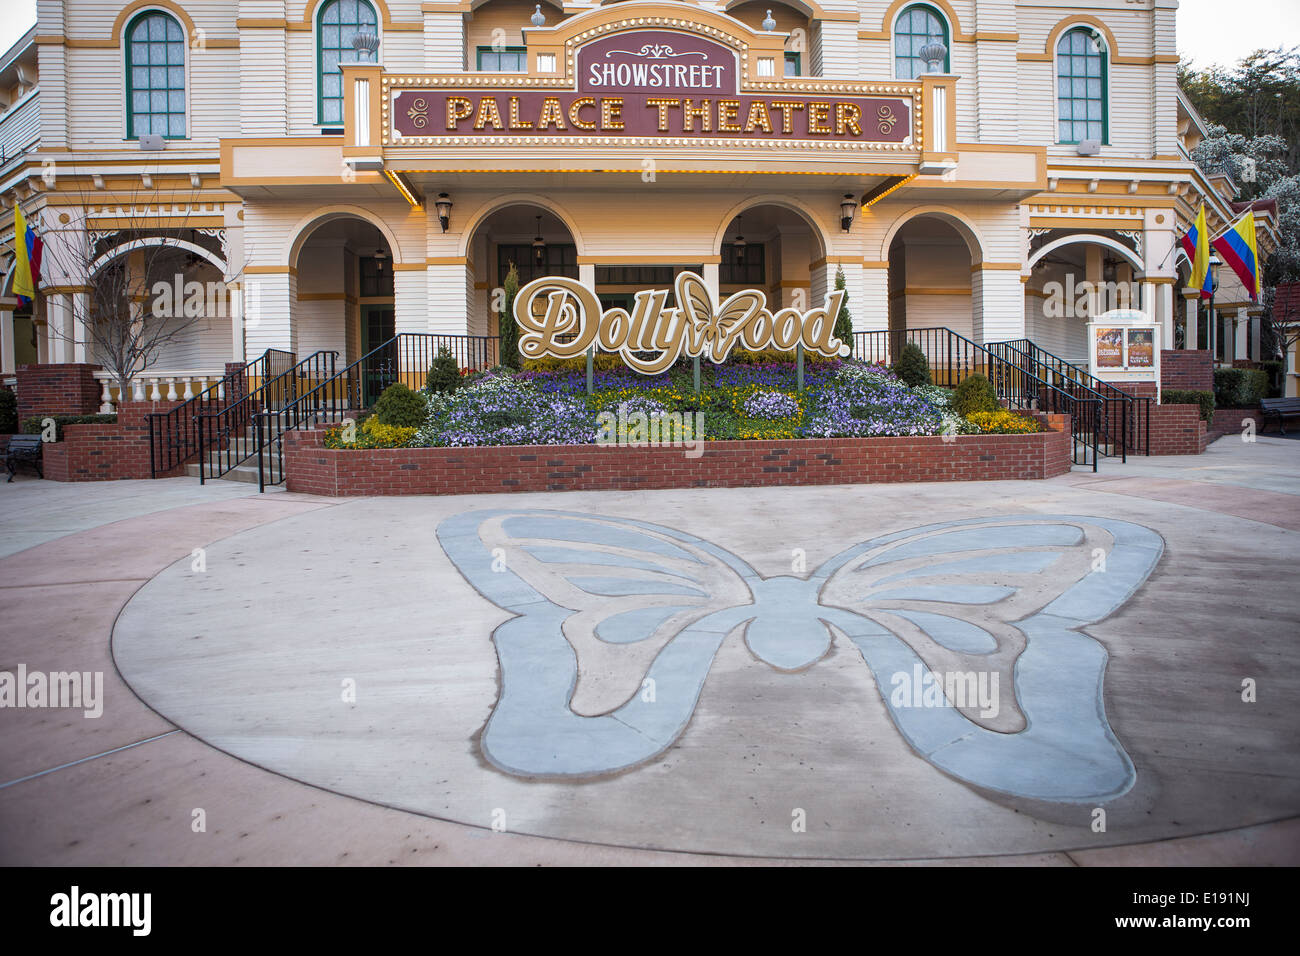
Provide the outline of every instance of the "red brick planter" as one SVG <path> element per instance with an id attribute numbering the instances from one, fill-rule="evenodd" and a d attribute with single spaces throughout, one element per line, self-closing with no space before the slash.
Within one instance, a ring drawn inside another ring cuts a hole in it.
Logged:
<path id="1" fill-rule="evenodd" d="M 1178 404 L 1158 405 L 1153 404 L 1150 409 L 1150 455 L 1189 455 L 1203 453 L 1209 441 L 1206 424 L 1200 416 L 1199 405 Z"/>
<path id="2" fill-rule="evenodd" d="M 375 449 L 325 449 L 321 432 L 290 432 L 285 434 L 284 461 L 288 491 L 335 496 L 683 488 L 1049 478 L 1071 470 L 1071 438 L 1063 416 L 1050 416 L 1052 431 L 1026 435 L 959 436 L 947 442 L 940 437 L 852 438 L 706 442 L 702 458 L 687 458 L 684 449 L 668 447 L 602 447 L 593 445 Z"/>
<path id="3" fill-rule="evenodd" d="M 119 406 L 117 423 L 66 425 L 63 430 L 63 440 L 45 444 L 42 449 L 42 463 L 45 479 L 71 482 L 151 478 L 149 414 L 165 412 L 177 406 L 180 402 L 126 402 Z M 185 473 L 182 464 L 161 477 L 179 476 Z"/>

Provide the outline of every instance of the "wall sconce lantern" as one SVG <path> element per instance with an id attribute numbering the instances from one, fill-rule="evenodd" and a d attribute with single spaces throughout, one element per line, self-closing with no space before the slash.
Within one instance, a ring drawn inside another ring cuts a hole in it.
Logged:
<path id="1" fill-rule="evenodd" d="M 540 223 L 541 215 L 536 215 L 537 227 L 537 234 L 532 242 L 532 246 L 534 254 L 534 260 L 537 265 L 541 265 L 545 260 L 546 245 L 541 233 Z"/>
<path id="2" fill-rule="evenodd" d="M 535 12 L 530 16 L 530 21 L 534 27 L 543 27 L 546 21 L 545 15 L 540 11 L 540 4 L 535 5 Z"/>
<path id="3" fill-rule="evenodd" d="M 739 232 L 741 217 L 737 215 L 736 220 L 738 233 L 732 243 L 734 250 L 737 263 L 744 263 L 746 242 L 743 237 Z"/>
<path id="4" fill-rule="evenodd" d="M 840 220 L 842 231 L 849 232 L 857 210 L 858 204 L 851 194 L 845 194 L 840 204 L 841 219 Z"/>
<path id="5" fill-rule="evenodd" d="M 374 258 L 376 263 L 376 269 L 377 273 L 382 273 L 387 255 L 386 251 L 382 247 L 375 250 Z"/>
<path id="6" fill-rule="evenodd" d="M 447 192 L 438 193 L 435 206 L 443 234 L 448 232 L 450 212 L 453 204 Z"/>

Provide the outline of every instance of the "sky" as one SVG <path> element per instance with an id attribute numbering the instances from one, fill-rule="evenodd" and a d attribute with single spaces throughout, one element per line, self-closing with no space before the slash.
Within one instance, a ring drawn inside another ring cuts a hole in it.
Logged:
<path id="1" fill-rule="evenodd" d="M 1300 46 L 1300 0 L 1234 0 L 1230 4 L 1220 0 L 1182 0 L 1177 15 L 1178 34 L 1177 47 L 1179 53 L 1191 57 L 1197 67 L 1203 68 L 1215 63 L 1229 67 L 1258 47 Z M 0 51 L 6 50 L 23 35 L 36 19 L 35 0 L 0 0 Z"/>

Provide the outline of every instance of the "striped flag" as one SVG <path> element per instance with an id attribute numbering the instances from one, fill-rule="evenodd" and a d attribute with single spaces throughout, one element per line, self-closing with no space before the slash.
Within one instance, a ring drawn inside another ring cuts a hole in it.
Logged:
<path id="1" fill-rule="evenodd" d="M 1248 212 L 1222 234 L 1213 240 L 1214 249 L 1223 257 L 1224 262 L 1231 266 L 1249 293 L 1252 301 L 1257 301 L 1260 290 L 1260 279 L 1254 215 L 1253 210 Z"/>
<path id="2" fill-rule="evenodd" d="M 1195 222 L 1182 237 L 1181 242 L 1192 266 L 1189 287 L 1200 289 L 1200 298 L 1211 298 L 1212 279 L 1209 264 L 1209 234 L 1206 224 L 1204 203 L 1202 203 Z"/>

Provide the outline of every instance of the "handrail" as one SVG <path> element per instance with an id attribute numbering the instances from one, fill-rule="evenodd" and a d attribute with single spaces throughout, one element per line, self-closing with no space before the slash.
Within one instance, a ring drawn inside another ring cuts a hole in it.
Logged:
<path id="1" fill-rule="evenodd" d="M 294 361 L 294 354 L 282 350 L 267 349 L 262 355 L 244 364 L 240 369 L 227 373 L 196 395 L 168 411 L 149 414 L 151 476 L 156 478 L 189 460 L 198 450 L 198 437 L 195 418 L 214 404 L 224 408 L 233 400 L 229 387 L 237 381 L 245 381 L 250 369 L 260 365 L 259 381 L 264 383 L 270 378 L 272 369 Z"/>
<path id="2" fill-rule="evenodd" d="M 423 387 L 427 372 L 442 348 L 448 349 L 456 359 L 459 368 L 483 368 L 496 364 L 500 337 L 439 333 L 399 333 L 278 409 L 264 409 L 255 415 L 252 423 L 259 471 L 259 490 L 283 480 L 283 432 L 326 421 L 338 421 L 371 405 L 388 386 L 402 380 L 416 391 Z M 272 458 L 276 467 L 267 467 Z"/>
<path id="3" fill-rule="evenodd" d="M 946 327 L 928 327 L 916 329 L 855 332 L 853 336 L 853 354 L 867 361 L 891 364 L 906 343 L 917 344 L 925 354 L 933 372 L 942 369 L 944 381 L 938 382 L 939 375 L 933 376 L 936 383 L 954 387 L 972 374 L 984 374 L 993 385 L 997 396 L 1010 408 L 1066 414 L 1071 416 L 1072 462 L 1098 469 L 1098 436 L 1102 429 L 1103 401 L 1100 397 L 1078 396 L 1059 388 L 1028 369 L 1014 363 Z"/>
<path id="4" fill-rule="evenodd" d="M 1050 352 L 1028 339 L 1019 339 L 1007 342 L 991 344 L 988 348 L 1010 350 L 1035 366 L 1062 378 L 1077 387 L 1086 387 L 1101 395 L 1106 402 L 1104 430 L 1110 446 L 1119 448 L 1122 461 L 1126 461 L 1128 450 L 1150 454 L 1151 397 L 1135 395 L 1097 377 L 1085 369 Z"/>
<path id="5" fill-rule="evenodd" d="M 208 476 L 208 457 L 210 450 L 219 457 L 212 477 L 220 477 L 250 457 L 254 453 L 238 440 L 237 429 L 245 428 L 252 423 L 257 407 L 280 405 L 296 400 L 300 392 L 299 381 L 305 377 L 311 382 L 313 376 L 326 380 L 333 377 L 338 351 L 318 350 L 289 368 L 261 382 L 258 387 L 231 404 L 215 412 L 195 414 L 198 442 L 199 476 L 202 485 Z"/>

